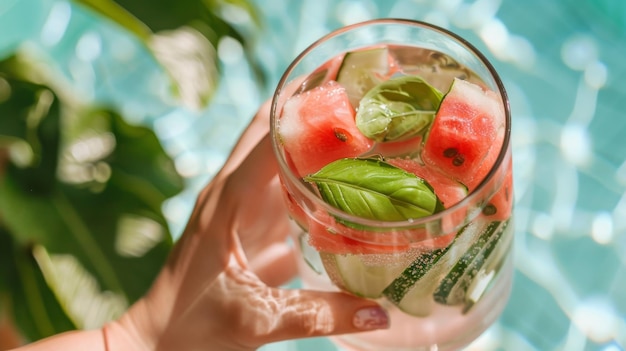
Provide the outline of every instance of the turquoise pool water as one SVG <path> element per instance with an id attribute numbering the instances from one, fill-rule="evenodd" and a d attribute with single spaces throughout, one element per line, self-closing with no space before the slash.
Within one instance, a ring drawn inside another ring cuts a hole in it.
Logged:
<path id="1" fill-rule="evenodd" d="M 174 233 L 179 233 L 199 188 L 214 174 L 261 101 L 267 98 L 290 60 L 316 38 L 342 25 L 378 17 L 403 17 L 429 21 L 457 32 L 482 50 L 493 61 L 508 90 L 514 117 L 513 133 L 516 198 L 516 272 L 512 298 L 500 320 L 467 350 L 512 350 L 617 351 L 626 348 L 626 83 L 626 6 L 624 1 L 460 0 L 363 0 L 257 1 L 266 27 L 255 35 L 253 49 L 268 77 L 264 84 L 256 83 L 238 47 L 227 42 L 219 50 L 225 77 L 210 108 L 195 113 L 168 103 L 164 77 L 140 48 L 119 29 L 101 22 L 61 0 L 0 0 L 0 56 L 26 41 L 49 55 L 67 77 L 89 97 L 119 104 L 135 122 L 153 126 L 174 158 L 179 171 L 191 181 L 187 190 L 164 207 Z M 313 350 L 336 350 L 323 338 L 266 345 L 262 351 Z M 232 21 L 242 20 L 233 12 Z"/>

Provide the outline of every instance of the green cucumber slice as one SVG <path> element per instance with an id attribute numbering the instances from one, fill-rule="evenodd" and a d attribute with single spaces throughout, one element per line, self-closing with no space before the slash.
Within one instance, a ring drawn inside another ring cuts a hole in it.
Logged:
<path id="1" fill-rule="evenodd" d="M 465 303 L 464 312 L 465 313 L 477 302 L 478 302 L 484 293 L 489 290 L 500 273 L 500 270 L 507 260 L 506 256 L 509 255 L 510 250 L 514 237 L 511 224 L 506 224 L 507 227 L 503 229 L 503 232 L 496 245 L 495 249 L 490 253 L 483 266 L 469 286 L 466 294 L 467 298 Z"/>
<path id="2" fill-rule="evenodd" d="M 389 53 L 386 47 L 379 48 L 360 50 L 346 53 L 337 75 L 337 81 L 345 88 L 351 104 L 354 108 L 358 107 L 361 99 L 369 90 L 384 80 L 382 79 L 389 73 Z"/>
<path id="3" fill-rule="evenodd" d="M 306 263 L 313 271 L 319 275 L 323 274 L 323 263 L 321 259 L 320 254 L 313 248 L 308 244 L 308 232 L 302 231 L 298 237 L 300 247 L 300 251 L 303 258 Z"/>
<path id="4" fill-rule="evenodd" d="M 514 238 L 513 231 L 513 226 L 511 223 L 507 223 L 505 228 L 503 228 L 503 232 L 494 250 L 490 255 L 484 267 L 487 272 L 494 271 L 498 272 L 499 270 L 506 260 L 505 256 L 509 255 L 511 247 L 513 243 Z M 513 221 L 510 218 L 508 222 Z"/>
<path id="5" fill-rule="evenodd" d="M 453 242 L 445 248 L 426 253 L 419 257 L 399 276 L 384 290 L 383 295 L 405 313 L 415 316 L 425 316 L 429 314 L 434 305 L 432 294 L 442 279 L 455 264 L 461 252 L 465 252 L 476 240 L 480 233 L 474 229 L 475 224 L 468 224 L 458 232 Z"/>
<path id="6" fill-rule="evenodd" d="M 450 272 L 445 276 L 433 294 L 434 300 L 439 303 L 447 305 L 472 304 L 480 297 L 495 275 L 495 271 L 486 272 L 483 267 L 498 244 L 508 225 L 509 220 L 503 222 L 495 221 L 488 224 L 482 232 L 478 239 L 465 253 L 457 262 Z"/>
<path id="7" fill-rule="evenodd" d="M 449 246 L 443 249 L 439 249 L 420 255 L 414 262 L 386 287 L 383 293 L 392 303 L 400 303 L 409 291 L 413 289 L 417 281 L 421 279 L 425 274 L 429 272 L 432 268 L 448 250 Z"/>
<path id="8" fill-rule="evenodd" d="M 333 283 L 341 289 L 351 293 L 355 295 L 367 298 L 378 298 L 382 296 L 382 292 L 392 281 L 398 277 L 415 258 L 415 254 L 408 253 L 374 254 L 362 255 L 319 253 L 326 272 Z"/>

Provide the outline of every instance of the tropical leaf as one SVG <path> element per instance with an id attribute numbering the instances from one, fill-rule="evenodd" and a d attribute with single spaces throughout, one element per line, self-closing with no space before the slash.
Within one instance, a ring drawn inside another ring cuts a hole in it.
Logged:
<path id="1" fill-rule="evenodd" d="M 219 42 L 225 36 L 231 37 L 245 45 L 245 38 L 235 27 L 223 19 L 220 14 L 225 7 L 234 6 L 244 13 L 257 26 L 260 22 L 251 3 L 244 0 L 166 0 L 162 1 L 142 0 L 75 0 L 75 2 L 88 8 L 116 23 L 141 39 L 168 73 L 174 82 L 173 90 L 185 105 L 196 108 L 201 108 L 206 106 L 218 84 L 219 70 L 216 49 Z M 260 73 L 254 58 L 247 56 L 254 71 Z"/>
<path id="2" fill-rule="evenodd" d="M 82 174 L 80 179 L 88 179 L 78 184 L 65 184 L 57 182 L 44 192 L 36 189 L 36 183 L 30 182 L 37 170 L 9 167 L 0 183 L 0 210 L 5 224 L 21 244 L 38 244 L 55 253 L 66 253 L 77 257 L 81 264 L 95 276 L 99 284 L 105 289 L 125 294 L 129 301 L 134 301 L 144 293 L 166 258 L 171 244 L 165 221 L 158 209 L 167 195 L 173 193 L 174 185 L 169 185 L 164 189 L 159 186 L 167 181 L 157 176 L 150 177 L 148 169 L 134 172 L 112 164 L 108 180 L 99 187 L 94 186 L 99 182 L 97 174 L 93 174 L 94 179 Z M 139 257 L 120 251 L 116 244 L 121 235 L 145 236 L 147 240 L 152 239 L 154 246 Z M 123 155 L 123 147 L 108 156 L 115 162 L 122 165 L 131 163 L 132 158 L 139 165 L 144 165 L 147 169 L 156 166 L 149 163 L 150 154 L 145 154 L 148 161 L 136 158 L 136 154 Z M 145 230 L 135 226 L 137 233 L 125 234 L 129 228 L 123 226 L 130 219 L 146 222 Z M 138 138 L 138 145 L 143 141 Z"/>
<path id="3" fill-rule="evenodd" d="M 4 85 L 10 98 L 0 101 L 0 147 L 8 148 L 11 160 L 23 166 L 27 166 L 34 171 L 24 173 L 22 177 L 29 177 L 27 181 L 31 187 L 29 191 L 44 194 L 49 190 L 54 180 L 59 147 L 60 129 L 60 108 L 58 98 L 48 87 L 14 78 L 3 72 L 8 72 L 4 67 L 8 64 L 13 64 L 14 60 L 12 58 L 0 64 L 0 85 Z"/>
<path id="4" fill-rule="evenodd" d="M 148 128 L 130 125 L 118 114 L 108 109 L 82 105 L 63 97 L 71 95 L 62 89 L 28 81 L 19 75 L 9 75 L 5 61 L 0 65 L 0 79 L 10 91 L 10 98 L 0 101 L 0 150 L 9 148 L 9 164 L 0 170 L 0 231 L 11 244 L 4 247 L 3 260 L 13 257 L 7 264 L 11 281 L 0 284 L 0 295 L 10 295 L 15 319 L 32 341 L 57 332 L 56 328 L 42 328 L 48 324 L 65 328 L 93 328 L 116 316 L 145 293 L 165 261 L 173 243 L 161 207 L 163 201 L 181 191 L 183 186 L 182 179 L 176 172 L 172 161 L 162 148 L 155 134 Z M 16 162 L 14 145 L 25 145 L 31 153 L 30 162 Z M 30 311 L 38 308 L 37 302 L 53 300 L 54 311 Z M 36 313 L 43 313 L 41 321 Z"/>
<path id="5" fill-rule="evenodd" d="M 126 9 L 114 1 L 112 0 L 75 0 L 75 2 L 84 5 L 105 18 L 112 20 L 138 38 L 145 41 L 149 40 L 149 39 L 152 34 L 152 30 L 147 25 Z"/>
<path id="6" fill-rule="evenodd" d="M 35 260 L 31 254 L 28 246 L 17 245 L 8 231 L 0 226 L 0 297 L 6 311 L 19 328 L 20 333 L 30 340 L 35 340 L 56 334 L 76 328 L 59 303 L 51 289 L 49 289 L 43 276 Z"/>

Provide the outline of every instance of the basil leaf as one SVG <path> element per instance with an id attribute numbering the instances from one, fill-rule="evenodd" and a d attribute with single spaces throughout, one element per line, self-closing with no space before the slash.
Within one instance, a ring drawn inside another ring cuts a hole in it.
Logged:
<path id="1" fill-rule="evenodd" d="M 351 214 L 362 218 L 385 221 L 400 221 L 424 217 L 432 214 L 442 208 L 439 201 L 432 188 L 426 181 L 413 174 L 377 159 L 354 159 L 348 158 L 335 161 L 327 165 L 315 174 L 305 177 L 305 181 L 315 184 L 323 200 L 332 206 Z"/>
<path id="2" fill-rule="evenodd" d="M 420 76 L 402 76 L 384 81 L 373 88 L 361 99 L 356 117 L 356 126 L 363 134 L 372 139 L 379 142 L 404 140 L 424 132 L 431 123 L 443 97 L 441 92 L 427 83 Z"/>

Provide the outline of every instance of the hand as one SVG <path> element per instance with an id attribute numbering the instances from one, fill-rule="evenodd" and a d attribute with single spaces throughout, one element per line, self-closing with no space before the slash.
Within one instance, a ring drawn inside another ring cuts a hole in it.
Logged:
<path id="1" fill-rule="evenodd" d="M 269 132 L 269 103 L 266 102 L 245 132 L 221 171 L 199 196 L 187 227 L 150 292 L 130 309 L 120 320 L 104 328 L 109 351 L 126 349 L 143 350 L 254 350 L 267 343 L 290 339 L 348 333 L 388 327 L 387 313 L 374 302 L 342 293 L 282 289 L 277 287 L 291 278 L 295 272 L 295 258 L 285 239 L 289 229 L 286 211 L 284 207 Z"/>

